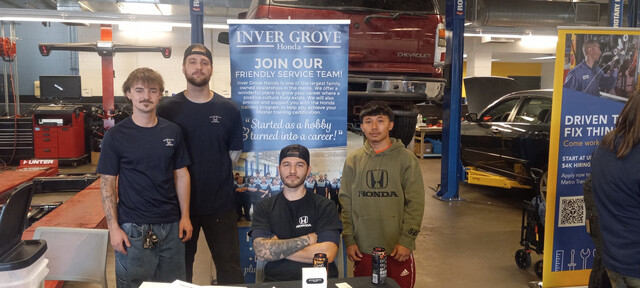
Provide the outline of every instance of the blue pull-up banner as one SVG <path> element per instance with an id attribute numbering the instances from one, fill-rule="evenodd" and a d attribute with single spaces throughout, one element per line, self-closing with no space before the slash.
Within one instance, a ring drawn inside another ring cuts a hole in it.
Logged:
<path id="1" fill-rule="evenodd" d="M 241 107 L 243 122 L 244 151 L 260 152 L 278 150 L 291 143 L 298 143 L 310 148 L 321 148 L 346 146 L 346 124 L 348 65 L 348 20 L 228 20 L 229 30 L 232 99 Z"/>

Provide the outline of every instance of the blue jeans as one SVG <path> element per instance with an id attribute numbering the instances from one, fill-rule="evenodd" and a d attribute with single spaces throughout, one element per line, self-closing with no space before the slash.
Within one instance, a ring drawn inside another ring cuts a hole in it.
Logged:
<path id="1" fill-rule="evenodd" d="M 611 282 L 612 287 L 615 288 L 628 288 L 626 287 L 635 288 L 640 288 L 640 278 L 637 278 L 626 276 L 621 275 L 621 274 L 608 269 L 606 269 L 606 271 L 608 275 Z"/>
<path id="2" fill-rule="evenodd" d="M 132 223 L 125 223 L 120 226 L 127 235 L 130 241 L 131 247 L 126 247 L 127 251 L 127 255 L 115 251 L 115 265 L 117 288 L 138 288 L 144 281 L 167 282 L 172 282 L 177 279 L 182 280 L 186 280 L 185 258 L 185 246 L 179 237 L 179 222 L 174 223 L 150 224 L 144 224 L 140 225 Z M 149 229 L 158 237 L 158 241 L 153 248 L 147 249 L 143 248 L 144 238 Z"/>

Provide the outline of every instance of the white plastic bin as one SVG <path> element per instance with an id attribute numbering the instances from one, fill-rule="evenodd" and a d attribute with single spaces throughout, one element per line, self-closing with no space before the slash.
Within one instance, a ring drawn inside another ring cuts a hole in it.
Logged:
<path id="1" fill-rule="evenodd" d="M 47 267 L 48 259 L 42 257 L 26 268 L 9 271 L 4 271 L 0 272 L 0 288 L 39 288 L 44 287 L 44 279 L 48 272 L 49 271 Z"/>

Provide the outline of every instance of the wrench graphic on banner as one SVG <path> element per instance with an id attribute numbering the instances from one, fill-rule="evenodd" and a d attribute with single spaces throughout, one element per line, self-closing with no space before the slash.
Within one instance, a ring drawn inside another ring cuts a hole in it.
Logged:
<path id="1" fill-rule="evenodd" d="M 591 254 L 589 249 L 583 249 L 580 251 L 580 255 L 583 260 L 583 266 L 582 270 L 587 269 L 587 260 Z"/>

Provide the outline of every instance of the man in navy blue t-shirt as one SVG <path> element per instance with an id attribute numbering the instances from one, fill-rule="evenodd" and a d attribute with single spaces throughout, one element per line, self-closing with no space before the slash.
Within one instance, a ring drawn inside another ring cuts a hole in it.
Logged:
<path id="1" fill-rule="evenodd" d="M 192 163 L 189 167 L 191 178 L 191 219 L 194 230 L 193 237 L 186 245 L 187 280 L 191 282 L 193 274 L 193 265 L 200 229 L 204 231 L 205 238 L 216 266 L 217 276 L 217 284 L 230 284 L 245 283 L 240 265 L 239 242 L 232 167 L 233 163 L 238 159 L 242 149 L 242 130 L 241 115 L 238 106 L 229 99 L 210 91 L 209 84 L 212 73 L 212 56 L 210 50 L 200 44 L 192 44 L 185 50 L 182 69 L 187 81 L 187 89 L 163 101 L 158 110 L 159 115 L 179 125 L 184 133 Z"/>
<path id="2" fill-rule="evenodd" d="M 164 90 L 162 76 L 149 68 L 138 68 L 131 73 L 123 85 L 123 91 L 132 104 L 133 114 L 107 131 L 103 140 L 101 153 L 96 172 L 100 174 L 100 184 L 104 210 L 110 234 L 111 244 L 115 250 L 117 287 L 138 287 L 145 281 L 172 282 L 177 279 L 186 280 L 184 256 L 185 247 L 183 243 L 191 238 L 192 228 L 189 216 L 189 200 L 190 194 L 188 166 L 190 162 L 179 126 L 156 116 L 156 108 Z M 118 186 L 116 191 L 116 179 L 118 179 Z"/>

